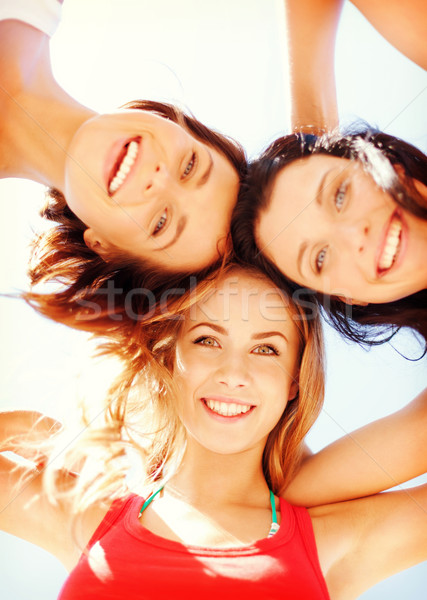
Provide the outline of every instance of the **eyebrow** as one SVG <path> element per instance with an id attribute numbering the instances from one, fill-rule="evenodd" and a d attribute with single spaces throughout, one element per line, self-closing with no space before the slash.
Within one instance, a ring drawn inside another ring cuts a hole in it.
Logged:
<path id="1" fill-rule="evenodd" d="M 172 240 L 164 246 L 155 248 L 154 251 L 161 251 L 166 249 L 176 243 L 185 227 L 187 222 L 187 218 L 186 216 L 182 216 L 179 220 L 177 226 L 175 234 Z"/>
<path id="2" fill-rule="evenodd" d="M 287 337 L 283 333 L 276 331 L 271 331 L 267 332 L 262 332 L 251 335 L 251 339 L 257 340 L 266 338 L 270 337 L 279 336 L 283 338 L 287 343 L 288 341 Z M 212 323 L 206 322 L 202 322 L 195 325 L 187 331 L 190 332 L 198 327 L 206 326 L 223 335 L 228 335 L 228 331 L 224 328 L 218 325 Z"/>
<path id="3" fill-rule="evenodd" d="M 202 175 L 197 183 L 198 188 L 206 184 L 211 174 L 214 165 L 212 156 L 208 149 L 209 161 L 209 162 L 208 166 L 206 170 Z"/>
<path id="4" fill-rule="evenodd" d="M 270 337 L 279 336 L 283 338 L 287 343 L 289 341 L 288 340 L 286 336 L 282 333 L 278 331 L 271 331 L 267 332 L 263 332 L 256 334 L 252 335 L 252 339 L 257 340 L 266 338 Z"/>
<path id="5" fill-rule="evenodd" d="M 316 202 L 318 206 L 322 207 L 324 200 L 324 191 L 327 186 L 325 185 L 327 177 L 333 169 L 329 169 L 323 175 L 319 184 L 315 198 L 315 202 Z M 302 270 L 301 269 L 303 257 L 306 250 L 308 246 L 308 241 L 303 241 L 300 246 L 297 258 L 297 266 L 300 276 L 303 278 Z"/>
<path id="6" fill-rule="evenodd" d="M 325 185 L 326 181 L 327 178 L 329 174 L 334 169 L 328 169 L 324 174 L 320 181 L 315 199 L 316 203 L 320 206 L 322 206 L 324 199 L 324 192 L 327 186 Z"/>
<path id="7" fill-rule="evenodd" d="M 198 327 L 205 326 L 209 327 L 221 334 L 226 335 L 228 334 L 228 331 L 224 328 L 220 326 L 213 323 L 207 322 L 200 322 L 202 323 L 198 323 L 192 327 L 188 330 L 189 332 L 193 330 Z"/>

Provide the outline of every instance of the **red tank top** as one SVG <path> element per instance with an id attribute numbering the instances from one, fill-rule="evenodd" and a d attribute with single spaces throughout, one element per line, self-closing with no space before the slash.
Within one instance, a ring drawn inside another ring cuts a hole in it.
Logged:
<path id="1" fill-rule="evenodd" d="M 274 537 L 262 539 L 250 545 L 224 549 L 189 546 L 157 536 L 142 526 L 137 517 L 144 500 L 137 495 L 131 495 L 123 501 L 114 503 L 94 534 L 88 545 L 88 552 L 83 554 L 62 588 L 58 600 L 156 600 L 170 598 L 176 600 L 198 598 L 205 600 L 235 600 L 240 597 L 249 600 L 329 600 L 329 594 L 319 565 L 311 521 L 306 509 L 292 506 L 280 499 L 281 525 Z"/>

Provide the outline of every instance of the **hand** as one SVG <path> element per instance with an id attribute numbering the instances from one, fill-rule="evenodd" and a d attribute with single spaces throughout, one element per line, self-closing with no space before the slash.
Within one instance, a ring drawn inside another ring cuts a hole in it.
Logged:
<path id="1" fill-rule="evenodd" d="M 61 430 L 62 426 L 60 422 L 52 418 L 35 411 L 19 410 L 11 411 L 0 412 L 0 452 L 11 452 L 34 463 L 40 471 L 46 466 L 47 458 L 46 454 L 40 449 L 40 445 L 43 447 L 50 438 Z"/>

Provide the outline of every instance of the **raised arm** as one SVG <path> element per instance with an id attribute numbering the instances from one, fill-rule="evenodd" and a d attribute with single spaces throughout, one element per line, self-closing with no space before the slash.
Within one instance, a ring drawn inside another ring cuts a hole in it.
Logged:
<path id="1" fill-rule="evenodd" d="M 343 0 L 284 0 L 285 4 L 289 78 L 291 101 L 291 127 L 293 131 L 304 131 L 310 133 L 317 133 L 338 127 L 338 115 L 335 80 L 334 61 L 336 30 L 338 26 Z"/>
<path id="2" fill-rule="evenodd" d="M 336 36 L 343 0 L 284 0 L 286 17 L 289 80 L 291 105 L 291 130 L 317 133 L 335 128 L 338 124 L 338 115 L 334 66 Z M 354 5 L 380 34 L 398 50 L 422 68 L 427 69 L 427 5 L 425 0 L 409 0 L 405 3 L 398 0 L 351 0 Z"/>
<path id="3" fill-rule="evenodd" d="M 47 457 L 37 449 L 37 441 L 42 443 L 58 429 L 59 425 L 55 420 L 30 411 L 11 411 L 0 413 L 0 529 L 6 532 L 38 545 L 51 553 L 63 562 L 65 566 L 71 567 L 79 557 L 81 550 L 73 540 L 71 534 L 71 515 L 63 502 L 53 504 L 47 499 L 42 482 L 42 473 Z M 60 474 L 67 486 L 66 475 Z M 4 452 L 14 453 L 5 457 Z"/>
<path id="4" fill-rule="evenodd" d="M 0 412 L 0 529 L 37 545 L 51 553 L 63 563 L 66 568 L 71 569 L 76 563 L 93 533 L 109 508 L 95 503 L 79 513 L 78 521 L 74 519 L 72 499 L 69 495 L 57 498 L 53 502 L 48 498 L 42 479 L 42 474 L 48 457 L 36 447 L 46 442 L 62 426 L 57 421 L 33 411 Z M 61 491 L 69 491 L 71 486 L 75 485 L 78 474 L 62 470 L 55 471 L 57 489 Z M 14 453 L 5 457 L 4 452 Z"/>
<path id="5" fill-rule="evenodd" d="M 43 419 L 39 413 L 27 411 L 0 412 L 0 482 L 0 529 L 21 538 L 36 544 L 55 554 L 55 534 L 57 530 L 58 510 L 46 501 L 42 488 L 41 474 L 45 458 L 32 444 L 36 439 L 45 440 L 54 425 L 54 421 L 50 419 Z M 4 452 L 14 453 L 5 457 Z M 31 444 L 28 440 L 31 432 Z M 28 462 L 20 460 L 24 457 Z"/>
<path id="6" fill-rule="evenodd" d="M 427 560 L 427 484 L 421 486 L 400 491 L 382 493 L 367 498 L 310 509 L 317 545 L 320 563 L 332 598 L 356 598 L 366 590 L 381 581 L 403 570 Z"/>
<path id="7" fill-rule="evenodd" d="M 427 388 L 404 408 L 391 415 L 374 422 L 343 437 L 316 454 L 305 456 L 298 474 L 283 493 L 284 497 L 290 502 L 307 506 L 315 506 L 370 495 L 389 488 L 415 477 L 427 471 Z"/>
<path id="8" fill-rule="evenodd" d="M 399 51 L 427 71 L 427 3 L 423 0 L 408 0 L 404 2 L 398 0 L 351 0 L 352 2 L 378 32 Z"/>

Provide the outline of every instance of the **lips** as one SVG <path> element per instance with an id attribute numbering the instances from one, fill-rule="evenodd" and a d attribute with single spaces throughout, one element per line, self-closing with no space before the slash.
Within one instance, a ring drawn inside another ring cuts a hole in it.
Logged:
<path id="1" fill-rule="evenodd" d="M 401 219 L 396 211 L 392 216 L 387 228 L 382 246 L 377 263 L 377 270 L 378 276 L 381 276 L 388 272 L 395 263 L 401 250 L 403 225 Z"/>
<path id="2" fill-rule="evenodd" d="M 107 184 L 107 190 L 111 198 L 122 186 L 132 171 L 138 155 L 141 141 L 141 137 L 139 136 L 126 141 L 127 142 L 121 146 L 115 162 L 108 175 Z"/>
<path id="3" fill-rule="evenodd" d="M 240 401 L 233 401 L 233 399 L 203 398 L 202 401 L 207 408 L 212 412 L 222 417 L 230 418 L 244 416 L 254 408 L 253 405 L 244 403 Z"/>

